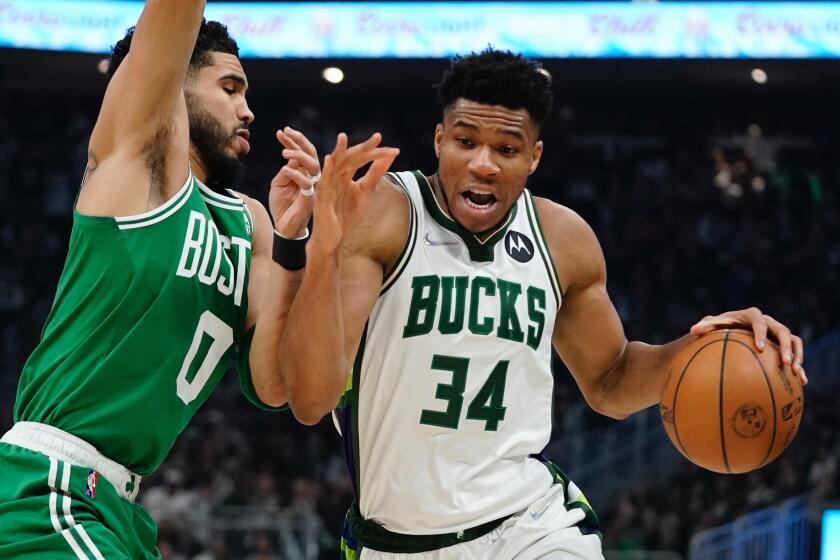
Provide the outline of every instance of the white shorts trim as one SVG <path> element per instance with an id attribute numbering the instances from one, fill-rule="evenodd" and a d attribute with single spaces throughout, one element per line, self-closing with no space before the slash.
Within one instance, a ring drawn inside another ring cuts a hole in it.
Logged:
<path id="1" fill-rule="evenodd" d="M 474 540 L 432 551 L 409 554 L 387 553 L 366 548 L 361 551 L 360 560 L 579 560 L 604 560 L 600 537 L 594 534 L 584 535 L 576 525 L 584 519 L 585 513 L 578 508 L 566 509 L 563 484 L 555 484 L 528 507 L 516 513 L 491 532 Z"/>
<path id="2" fill-rule="evenodd" d="M 119 495 L 133 503 L 137 495 L 142 477 L 103 455 L 91 444 L 67 432 L 46 424 L 31 422 L 17 422 L 0 438 L 2 442 L 28 449 L 65 462 L 95 470 L 111 483 Z M 66 486 L 69 475 L 69 465 L 63 474 L 62 487 Z M 57 468 L 51 461 L 50 476 L 54 482 L 53 469 Z M 50 495 L 51 505 L 55 495 Z M 53 522 L 54 526 L 57 521 L 57 517 Z M 69 507 L 64 510 L 69 513 Z M 69 501 L 69 496 L 64 497 Z"/>

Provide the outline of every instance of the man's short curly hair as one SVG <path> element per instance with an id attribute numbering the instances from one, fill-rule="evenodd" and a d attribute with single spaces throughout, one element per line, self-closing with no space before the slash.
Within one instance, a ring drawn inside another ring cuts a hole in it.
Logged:
<path id="1" fill-rule="evenodd" d="M 191 74 L 206 66 L 212 63 L 211 52 L 221 52 L 239 56 L 238 44 L 231 38 L 225 25 L 219 22 L 203 20 L 199 32 L 195 46 L 190 60 L 189 73 Z M 111 79 L 119 66 L 127 55 L 129 51 L 135 28 L 131 27 L 127 30 L 126 35 L 115 44 L 111 51 L 107 73 L 107 80 Z"/>
<path id="2" fill-rule="evenodd" d="M 458 56 L 452 59 L 450 69 L 444 73 L 441 81 L 436 86 L 437 98 L 445 112 L 458 98 L 464 98 L 478 103 L 490 105 L 500 105 L 510 109 L 526 109 L 534 123 L 541 128 L 551 109 L 553 101 L 550 75 L 543 69 L 541 64 L 509 51 L 500 51 L 489 47 L 483 51 L 464 56 Z"/>

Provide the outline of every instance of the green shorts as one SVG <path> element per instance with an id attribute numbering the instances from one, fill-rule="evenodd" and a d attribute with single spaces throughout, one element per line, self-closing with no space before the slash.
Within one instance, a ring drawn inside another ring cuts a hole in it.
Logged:
<path id="1" fill-rule="evenodd" d="M 52 560 L 155 559 L 162 558 L 156 546 L 157 530 L 155 523 L 142 507 L 121 497 L 110 483 L 95 470 L 74 465 L 12 444 L 0 442 L 0 555 L 2 559 Z"/>

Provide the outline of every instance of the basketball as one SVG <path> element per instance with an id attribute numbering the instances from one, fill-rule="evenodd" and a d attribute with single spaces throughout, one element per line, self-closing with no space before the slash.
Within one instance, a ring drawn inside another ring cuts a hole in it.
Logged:
<path id="1" fill-rule="evenodd" d="M 660 412 L 664 427 L 672 443 L 688 460 L 706 469 L 721 473 L 744 473 L 761 467 L 775 460 L 793 440 L 801 420 L 804 403 L 801 382 L 788 365 L 783 364 L 778 346 L 769 341 L 763 353 L 756 349 L 752 332 L 738 329 L 727 329 L 712 332 L 697 339 L 680 352 L 673 361 L 660 401 Z"/>

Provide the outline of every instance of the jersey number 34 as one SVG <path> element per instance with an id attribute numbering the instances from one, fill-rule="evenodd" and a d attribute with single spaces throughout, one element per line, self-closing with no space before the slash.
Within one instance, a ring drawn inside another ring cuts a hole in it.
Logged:
<path id="1" fill-rule="evenodd" d="M 448 384 L 442 383 L 437 385 L 435 398 L 447 401 L 447 406 L 445 411 L 421 410 L 420 424 L 423 424 L 458 429 L 464 400 L 463 394 L 466 388 L 466 383 L 469 367 L 469 359 L 442 355 L 434 355 L 431 366 L 433 370 L 452 372 L 452 382 Z M 505 418 L 506 408 L 503 404 L 506 378 L 509 363 L 507 359 L 498 362 L 467 408 L 466 419 L 485 421 L 484 430 L 489 431 L 497 431 L 500 422 Z"/>

